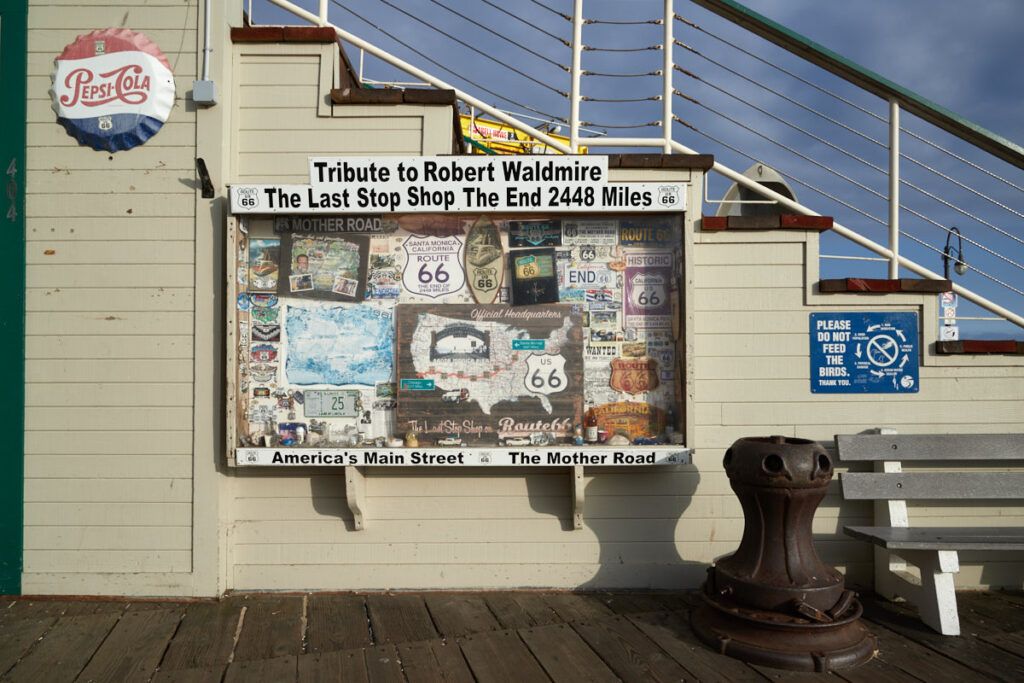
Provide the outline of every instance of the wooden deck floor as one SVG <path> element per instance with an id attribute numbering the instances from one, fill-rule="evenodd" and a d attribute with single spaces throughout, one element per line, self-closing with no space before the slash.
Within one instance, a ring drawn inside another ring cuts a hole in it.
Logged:
<path id="1" fill-rule="evenodd" d="M 423 681 L 725 681 L 808 680 L 826 675 L 792 673 L 748 665 L 712 652 L 693 638 L 687 616 L 698 597 L 693 593 L 499 593 L 281 594 L 237 595 L 215 602 L 170 602 L 8 598 L 0 607 L 0 680 L 39 683 L 67 681 L 241 682 L 328 681 L 418 682 Z M 880 654 L 865 666 L 829 678 L 858 682 L 1024 680 L 1024 593 L 959 593 L 963 637 L 942 637 L 922 625 L 910 611 L 881 600 L 864 598 L 867 624 L 880 641 Z"/>

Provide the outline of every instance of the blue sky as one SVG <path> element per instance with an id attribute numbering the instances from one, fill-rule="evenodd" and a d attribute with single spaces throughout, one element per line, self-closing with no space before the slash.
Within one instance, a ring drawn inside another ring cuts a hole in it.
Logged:
<path id="1" fill-rule="evenodd" d="M 813 67 L 687 1 L 675 0 L 675 12 L 703 28 L 702 32 L 675 21 L 676 38 L 699 51 L 699 55 L 677 47 L 674 62 L 704 79 L 700 82 L 677 72 L 673 87 L 699 100 L 699 106 L 676 97 L 673 113 L 720 140 L 803 181 L 808 181 L 875 217 L 886 218 L 886 201 L 841 181 L 831 190 L 832 174 L 799 156 L 805 154 L 877 193 L 886 193 L 885 176 L 805 135 L 805 130 L 876 166 L 887 167 L 886 149 L 835 127 L 726 71 L 731 68 L 828 116 L 833 116 L 876 140 L 886 140 L 886 124 L 816 92 L 709 36 L 715 35 L 810 80 L 880 116 L 887 116 L 887 103 Z M 927 0 L 860 0 L 850 3 L 797 0 L 743 0 L 748 7 L 835 52 L 1013 142 L 1024 145 L 1024 72 L 1019 68 L 1024 11 L 1018 0 L 979 0 L 969 3 Z M 571 14 L 572 0 L 346 0 L 331 3 L 329 20 L 491 104 L 514 113 L 568 118 L 569 75 L 557 65 L 569 65 L 569 49 L 552 36 L 570 38 L 572 26 L 559 14 Z M 904 240 L 904 253 L 934 271 L 942 272 L 943 226 L 957 225 L 966 237 L 993 251 L 987 254 L 969 242 L 963 246 L 966 260 L 989 275 L 1024 291 L 1024 242 L 1024 218 L 935 179 L 934 175 L 904 162 L 904 178 L 939 197 L 935 200 L 905 188 L 900 196 L 908 208 L 900 219 L 905 230 L 934 246 L 932 250 Z M 630 77 L 595 76 L 584 79 L 583 94 L 601 101 L 584 102 L 581 117 L 611 135 L 654 137 L 662 132 L 645 124 L 660 118 L 661 102 L 643 99 L 659 92 L 661 77 L 640 75 L 661 67 L 661 51 L 619 51 L 662 43 L 662 27 L 650 24 L 595 23 L 584 27 L 583 43 L 600 49 L 583 53 L 583 68 L 602 74 L 637 74 Z M 975 172 L 919 141 L 904 137 L 903 151 L 1018 211 L 1024 210 L 1020 191 Z M 613 23 L 655 19 L 664 11 L 659 0 L 584 0 L 584 17 Z M 1022 187 L 1024 172 L 969 148 L 947 134 L 904 115 L 903 124 L 929 140 L 963 156 Z M 885 226 L 794 183 L 798 200 L 881 243 L 886 241 Z M 672 133 L 677 140 L 742 172 L 752 161 L 676 123 Z M 1024 314 L 1024 297 L 972 271 L 956 281 L 1016 312 Z M 884 265 L 829 260 L 822 263 L 824 276 L 886 277 Z M 1023 329 L 1007 324 L 963 322 L 964 337 L 1024 337 Z M 384 80 L 409 78 L 372 59 L 367 59 L 363 76 Z M 799 152 L 792 153 L 710 113 L 709 109 L 755 125 L 765 136 Z M 283 12 L 255 5 L 255 23 L 292 23 Z M 839 238 L 828 238 L 822 249 L 828 253 L 870 255 Z M 708 196 L 720 196 L 729 183 L 712 175 Z M 749 108 L 748 103 L 771 111 L 787 123 L 764 118 Z M 959 315 L 988 315 L 964 305 Z M 299 4 L 315 9 L 316 0 L 302 0 Z M 349 58 L 358 63 L 359 53 L 350 49 Z"/>

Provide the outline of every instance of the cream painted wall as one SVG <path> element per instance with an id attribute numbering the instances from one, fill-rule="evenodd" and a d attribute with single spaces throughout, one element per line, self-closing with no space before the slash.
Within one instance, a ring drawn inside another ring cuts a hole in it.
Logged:
<path id="1" fill-rule="evenodd" d="M 696 462 L 704 483 L 720 486 L 726 480 L 721 462 L 725 450 L 739 437 L 778 434 L 818 440 L 830 447 L 835 433 L 852 433 L 883 426 L 905 433 L 992 433 L 1024 431 L 1024 363 L 1019 357 L 945 358 L 933 356 L 938 313 L 935 295 L 826 295 L 816 294 L 818 234 L 777 231 L 771 233 L 739 232 L 732 234 L 698 233 L 694 250 L 695 330 Z M 917 311 L 922 322 L 920 392 L 916 394 L 810 394 L 809 313 L 828 311 L 897 311 Z M 840 530 L 844 524 L 872 524 L 872 504 L 843 502 L 835 480 L 815 519 L 817 545 L 824 560 L 847 571 L 850 580 L 868 586 L 872 581 L 872 552 L 869 544 L 850 541 Z M 910 511 L 911 520 L 933 525 L 1020 525 L 1024 520 L 1024 506 L 997 502 L 987 505 L 944 508 L 918 506 Z M 961 561 L 960 586 L 1019 585 L 1024 568 L 1021 554 L 996 553 L 982 563 L 976 555 Z M 742 516 L 736 505 L 731 515 Z M 729 539 L 738 545 L 739 534 Z"/>
<path id="2" fill-rule="evenodd" d="M 218 507 L 213 434 L 220 426 L 216 381 L 207 375 L 221 363 L 211 353 L 214 337 L 213 264 L 219 265 L 212 238 L 216 218 L 208 200 L 199 202 L 195 170 L 198 113 L 188 97 L 196 74 L 201 20 L 198 0 L 109 0 L 95 1 L 33 0 L 29 3 L 26 216 L 27 260 L 26 419 L 24 593 L 160 595 L 211 595 L 218 594 L 216 526 Z M 53 61 L 78 35 L 111 27 L 126 27 L 146 35 L 166 54 L 175 76 L 175 103 L 166 125 L 143 146 L 112 153 L 81 146 L 56 123 L 48 92 Z M 225 8 L 213 11 L 221 30 L 213 30 L 214 41 L 227 39 Z M 214 57 L 211 74 L 220 79 L 223 61 Z"/>
<path id="3" fill-rule="evenodd" d="M 221 98 L 218 106 L 197 111 L 186 96 L 197 71 L 198 2 L 174 0 L 37 1 L 30 4 L 29 89 L 25 561 L 24 592 L 215 596 L 224 590 L 578 587 L 696 587 L 710 561 L 737 548 L 744 524 L 721 466 L 722 453 L 737 437 L 778 433 L 830 441 L 833 434 L 884 425 L 903 431 L 1024 431 L 1024 369 L 1019 361 L 946 359 L 923 354 L 920 395 L 810 397 L 807 314 L 825 310 L 917 310 L 934 320 L 934 304 L 917 298 L 824 297 L 815 293 L 817 240 L 813 233 L 705 234 L 689 219 L 684 236 L 687 444 L 695 449 L 693 465 L 643 471 L 588 468 L 585 473 L 585 527 L 572 530 L 570 470 L 445 471 L 366 469 L 366 530 L 354 531 L 342 471 L 227 469 L 223 443 L 224 199 L 229 182 L 305 182 L 307 154 L 442 154 L 450 151 L 452 108 L 412 105 L 331 105 L 326 97 L 337 78 L 337 50 L 330 44 L 237 45 L 214 52 L 213 72 Z M 167 127 L 143 147 L 110 155 L 80 147 L 53 121 L 46 92 L 52 60 L 77 34 L 124 23 L 152 37 L 170 58 L 177 78 L 177 102 Z M 842 524 L 869 521 L 869 507 L 842 503 L 835 485 L 814 520 L 822 556 L 860 582 L 870 581 L 871 550 L 837 533 Z M 1011 584 L 1022 575 L 1020 562 L 963 560 L 962 585 Z M 919 513 L 937 522 L 1020 523 L 1024 508 L 969 507 L 949 514 L 929 507 Z M 699 172 L 623 171 L 617 178 L 690 180 L 692 216 L 701 204 Z M 196 155 L 205 157 L 218 194 L 214 201 L 199 198 L 194 169 Z M 226 46 L 230 11 L 217 6 L 214 39 Z"/>
<path id="4" fill-rule="evenodd" d="M 438 474 L 416 469 L 364 468 L 366 529 L 356 532 L 345 496 L 345 473 L 328 470 L 232 470 L 228 504 L 227 587 L 238 590 L 285 589 L 697 587 L 713 559 L 736 549 L 743 531 L 742 512 L 720 465 L 724 450 L 738 437 L 776 434 L 795 435 L 830 442 L 834 433 L 887 425 L 904 431 L 952 429 L 956 431 L 1020 431 L 1024 426 L 1022 364 L 964 368 L 925 358 L 921 393 L 915 396 L 811 397 L 809 387 L 808 313 L 823 310 L 921 310 L 921 299 L 830 299 L 816 294 L 817 235 L 798 232 L 715 234 L 699 232 L 699 224 L 688 219 L 685 233 L 687 386 L 687 434 L 695 453 L 693 465 L 640 472 L 597 468 L 585 469 L 585 528 L 571 530 L 571 472 L 547 469 L 495 471 L 447 470 Z M 301 83 L 310 83 L 323 65 L 287 46 L 236 47 L 237 70 L 253 79 L 238 81 L 235 177 L 246 182 L 305 183 L 307 154 L 444 154 L 446 142 L 433 151 L 419 142 L 450 131 L 449 108 L 335 105 L 330 118 L 313 114 L 314 89 L 287 86 L 300 99 L 274 97 L 255 85 L 282 73 L 302 73 Z M 869 523 L 870 507 L 843 503 L 835 483 L 813 522 L 819 549 L 825 560 L 847 571 L 853 583 L 871 582 L 871 547 L 841 535 L 842 524 Z M 1020 565 L 1001 562 L 966 566 L 960 580 L 967 585 L 1004 582 Z M 672 180 L 691 180 L 689 206 L 700 207 L 700 172 L 671 175 Z M 617 171 L 616 180 L 666 180 L 666 171 Z M 275 131 L 273 123 L 287 114 L 291 129 Z M 977 519 L 993 519 L 993 510 L 971 509 Z"/>

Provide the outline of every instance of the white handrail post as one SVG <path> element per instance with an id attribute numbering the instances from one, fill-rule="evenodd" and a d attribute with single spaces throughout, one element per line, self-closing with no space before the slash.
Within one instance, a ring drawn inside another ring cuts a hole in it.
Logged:
<path id="1" fill-rule="evenodd" d="M 894 96 L 889 99 L 889 242 L 889 248 L 892 253 L 889 263 L 889 279 L 898 279 L 899 275 L 899 193 L 900 173 L 899 169 L 900 157 L 899 145 L 900 123 L 900 105 Z"/>
<path id="2" fill-rule="evenodd" d="M 318 15 L 319 25 L 323 27 L 328 25 L 328 0 L 319 0 Z"/>
<path id="3" fill-rule="evenodd" d="M 673 0 L 664 0 L 664 30 L 663 93 L 662 121 L 664 142 L 663 153 L 670 154 L 672 150 L 672 103 L 673 91 L 672 86 L 673 78 L 673 23 L 674 19 Z"/>
<path id="4" fill-rule="evenodd" d="M 571 75 L 570 114 L 570 145 L 572 153 L 578 153 L 579 143 L 579 124 L 581 64 L 582 40 L 582 10 L 583 0 L 574 0 L 573 17 L 573 25 Z"/>

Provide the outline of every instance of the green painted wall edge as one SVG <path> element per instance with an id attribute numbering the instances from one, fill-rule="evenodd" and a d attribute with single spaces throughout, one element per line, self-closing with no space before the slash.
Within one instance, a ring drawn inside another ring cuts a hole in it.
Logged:
<path id="1" fill-rule="evenodd" d="M 903 109 L 1019 168 L 1024 168 L 1024 148 L 1000 136 L 853 62 L 733 0 L 690 0 L 696 4 L 750 31 L 800 57 L 886 100 L 894 97 Z"/>
<path id="2" fill-rule="evenodd" d="M 4 448 L 0 450 L 0 594 L 20 594 L 23 559 L 25 333 L 25 190 L 27 42 L 27 8 L 24 3 L 10 2 L 0 12 L 0 92 L 4 93 L 0 107 L 0 167 L 4 172 L 3 180 L 7 190 L 2 196 L 0 219 L 3 224 L 0 260 L 0 291 L 7 293 L 0 304 L 0 348 L 4 361 L 0 366 L 0 395 L 8 417 Z"/>

